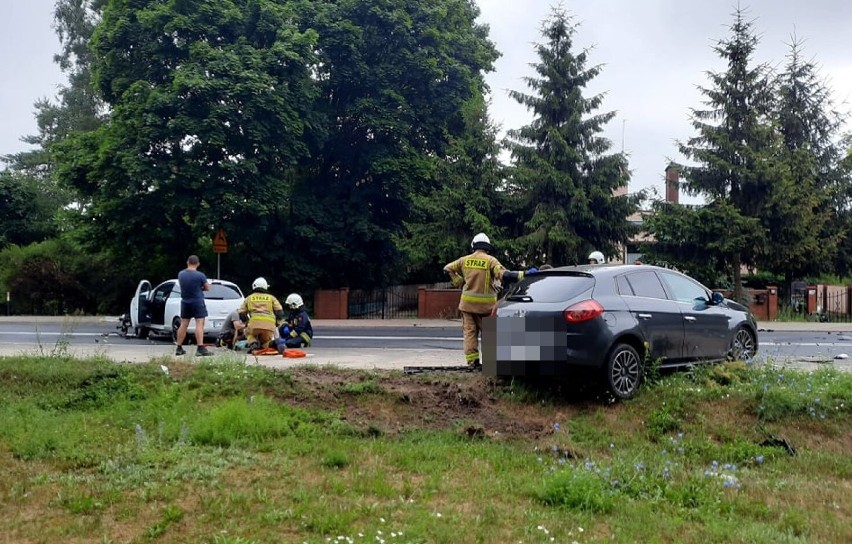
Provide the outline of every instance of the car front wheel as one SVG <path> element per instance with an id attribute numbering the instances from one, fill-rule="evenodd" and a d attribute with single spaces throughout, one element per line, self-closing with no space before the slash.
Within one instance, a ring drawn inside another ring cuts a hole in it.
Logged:
<path id="1" fill-rule="evenodd" d="M 174 317 L 172 321 L 171 327 L 172 341 L 176 343 L 177 341 L 177 334 L 182 320 L 178 317 Z"/>
<path id="2" fill-rule="evenodd" d="M 628 399 L 634 396 L 641 382 L 642 376 L 642 361 L 636 349 L 628 344 L 617 344 L 611 351 L 607 361 L 605 372 L 606 385 L 611 393 L 618 399 Z"/>
<path id="3" fill-rule="evenodd" d="M 732 360 L 749 361 L 756 355 L 757 349 L 757 343 L 753 334 L 747 328 L 740 327 L 736 332 L 731 344 L 731 348 L 728 356 Z"/>

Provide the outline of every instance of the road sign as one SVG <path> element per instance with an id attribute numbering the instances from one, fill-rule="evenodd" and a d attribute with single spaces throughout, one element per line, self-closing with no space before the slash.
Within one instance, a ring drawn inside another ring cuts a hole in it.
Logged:
<path id="1" fill-rule="evenodd" d="M 213 242 L 213 251 L 218 254 L 224 253 L 228 253 L 228 242 L 224 230 L 220 228 L 214 237 Z"/>

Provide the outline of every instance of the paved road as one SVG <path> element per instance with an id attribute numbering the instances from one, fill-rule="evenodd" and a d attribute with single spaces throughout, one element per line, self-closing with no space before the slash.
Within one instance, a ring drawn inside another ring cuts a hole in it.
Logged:
<path id="1" fill-rule="evenodd" d="M 262 362 L 273 366 L 290 365 L 300 362 L 360 368 L 401 368 L 405 366 L 455 366 L 461 364 L 461 329 L 458 320 L 314 320 L 316 338 L 307 358 L 298 360 L 264 357 Z M 118 317 L 0 317 L 0 355 L 67 352 L 77 355 L 103 355 L 115 360 L 136 362 L 159 358 L 172 358 L 173 345 L 168 337 L 147 339 L 125 338 L 118 335 Z M 852 370 L 852 324 L 800 323 L 761 323 L 760 342 L 761 356 L 780 363 L 809 368 L 831 365 L 846 370 Z M 221 356 L 245 359 L 247 354 L 218 350 Z M 849 354 L 849 359 L 839 358 Z"/>

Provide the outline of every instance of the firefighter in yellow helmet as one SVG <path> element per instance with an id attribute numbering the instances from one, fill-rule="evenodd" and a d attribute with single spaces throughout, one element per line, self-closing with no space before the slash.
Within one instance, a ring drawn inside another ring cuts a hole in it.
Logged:
<path id="1" fill-rule="evenodd" d="M 459 306 L 462 317 L 463 336 L 464 338 L 463 347 L 467 364 L 474 368 L 480 368 L 478 341 L 482 326 L 482 318 L 490 315 L 497 301 L 498 288 L 494 283 L 519 281 L 524 278 L 525 271 L 509 271 L 491 254 L 495 251 L 488 237 L 482 232 L 473 237 L 471 244 L 473 252 L 446 265 L 443 270 L 448 273 L 453 284 L 463 289 Z M 531 269 L 526 273 L 535 273 L 536 269 Z"/>
<path id="2" fill-rule="evenodd" d="M 285 316 L 283 307 L 276 297 L 268 293 L 269 286 L 264 277 L 256 278 L 252 285 L 253 292 L 247 296 L 239 309 L 240 319 L 246 323 L 246 338 L 250 349 L 269 347 L 277 332 L 277 324 L 283 320 Z"/>

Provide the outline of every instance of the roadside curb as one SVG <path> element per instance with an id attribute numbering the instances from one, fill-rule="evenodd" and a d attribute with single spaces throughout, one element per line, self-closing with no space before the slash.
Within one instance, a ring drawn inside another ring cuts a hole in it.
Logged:
<path id="1" fill-rule="evenodd" d="M 432 328 L 461 328 L 461 319 L 313 319 L 311 320 L 315 328 L 329 327 L 340 328 L 370 328 L 393 327 Z M 758 321 L 758 332 L 812 332 L 839 333 L 852 333 L 852 323 L 800 322 Z M 105 323 L 118 325 L 120 316 L 70 316 L 0 316 L 0 324 L 7 322 L 63 323 L 72 326 L 76 323 Z"/>

